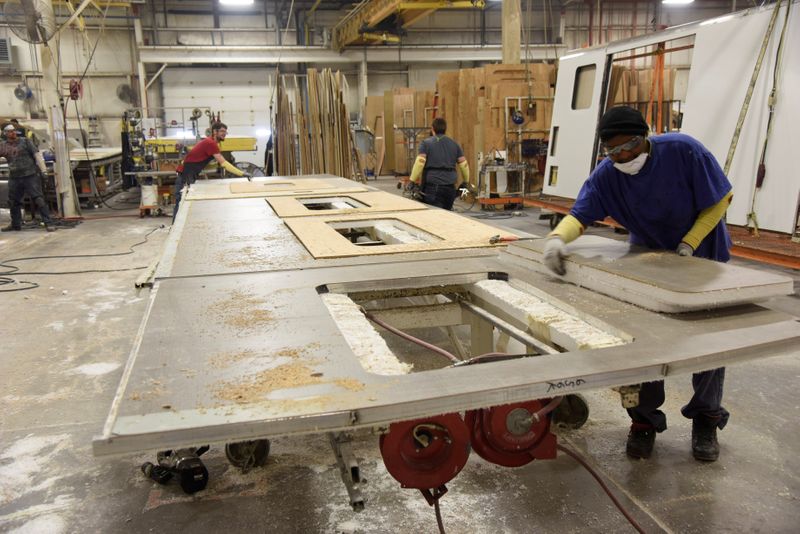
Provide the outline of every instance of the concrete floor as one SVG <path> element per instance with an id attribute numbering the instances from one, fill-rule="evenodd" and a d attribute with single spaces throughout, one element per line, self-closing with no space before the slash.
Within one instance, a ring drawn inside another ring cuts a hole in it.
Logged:
<path id="1" fill-rule="evenodd" d="M 51 276 L 22 274 L 16 278 L 40 283 L 37 289 L 2 294 L 0 362 L 0 531 L 31 533 L 102 532 L 313 532 L 340 533 L 437 532 L 434 513 L 417 491 L 401 489 L 383 467 L 375 434 L 358 433 L 354 447 L 366 479 L 367 509 L 353 514 L 325 436 L 275 438 L 267 465 L 244 475 L 228 464 L 220 447 L 203 456 L 211 477 L 207 490 L 186 497 L 176 485 L 161 487 L 144 478 L 138 467 L 154 455 L 94 459 L 89 442 L 103 425 L 146 304 L 146 297 L 132 286 L 140 270 Z M 797 532 L 800 521 L 800 402 L 794 392 L 800 375 L 800 354 L 733 366 L 727 373 L 725 404 L 732 414 L 729 426 L 720 433 L 722 453 L 719 462 L 702 465 L 691 458 L 689 421 L 680 417 L 679 408 L 690 396 L 690 376 L 667 380 L 669 429 L 658 437 L 654 456 L 648 461 L 632 461 L 623 454 L 628 421 L 615 392 L 599 391 L 588 394 L 590 421 L 579 430 L 559 433 L 559 441 L 587 457 L 647 532 Z M 557 460 L 536 462 L 513 470 L 490 464 L 473 454 L 440 503 L 447 533 L 612 532 L 634 531 L 582 466 L 562 453 Z M 115 257 L 40 260 L 18 263 L 24 272 L 128 268 L 146 265 L 159 255 L 170 220 L 132 217 L 95 219 L 49 235 L 36 230 L 0 235 L 0 258 L 121 252 L 163 223 L 134 254 Z M 547 222 L 538 220 L 538 210 L 524 210 L 526 215 L 492 222 L 542 235 L 548 231 Z M 800 316 L 800 297 L 773 299 L 768 306 Z M 89 217 L 139 213 L 102 210 L 85 214 Z M 392 179 L 379 180 L 379 187 L 395 192 Z M 614 237 L 609 229 L 590 229 L 591 233 Z M 800 272 L 783 270 L 797 281 Z M 8 212 L 3 212 L 0 224 L 7 224 Z"/>

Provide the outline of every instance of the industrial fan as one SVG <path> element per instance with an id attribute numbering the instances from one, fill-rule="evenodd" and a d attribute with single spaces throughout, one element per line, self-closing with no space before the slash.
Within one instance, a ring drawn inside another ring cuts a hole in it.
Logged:
<path id="1" fill-rule="evenodd" d="M 136 96 L 136 92 L 130 85 L 126 84 L 121 84 L 116 87 L 116 95 L 119 100 L 125 103 L 131 104 L 135 100 Z"/>
<path id="2" fill-rule="evenodd" d="M 14 95 L 17 99 L 21 101 L 25 101 L 33 98 L 33 93 L 31 89 L 24 83 L 19 83 L 14 90 Z"/>
<path id="3" fill-rule="evenodd" d="M 6 0 L 4 10 L 4 18 L 15 35 L 27 42 L 42 44 L 50 40 L 57 31 L 55 16 L 51 6 L 42 0 Z"/>

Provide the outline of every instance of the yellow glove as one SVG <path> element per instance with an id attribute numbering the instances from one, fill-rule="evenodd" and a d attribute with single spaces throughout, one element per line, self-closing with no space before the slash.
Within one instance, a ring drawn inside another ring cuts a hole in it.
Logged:
<path id="1" fill-rule="evenodd" d="M 553 231 L 547 237 L 558 237 L 562 239 L 564 243 L 568 243 L 578 238 L 584 232 L 585 228 L 579 220 L 573 216 L 568 214 L 561 221 Z"/>
<path id="2" fill-rule="evenodd" d="M 229 162 L 226 160 L 222 165 L 222 166 L 225 170 L 238 177 L 244 176 L 245 173 L 237 168 Z"/>
<path id="3" fill-rule="evenodd" d="M 412 171 L 410 177 L 410 181 L 419 184 L 422 176 L 426 161 L 426 157 L 420 153 L 417 157 L 413 166 Z"/>
<path id="4" fill-rule="evenodd" d="M 469 178 L 470 174 L 468 162 L 465 160 L 458 163 L 458 169 L 461 175 L 462 182 L 469 185 Z"/>
<path id="5" fill-rule="evenodd" d="M 720 221 L 728 208 L 731 202 L 733 194 L 731 191 L 716 204 L 701 211 L 692 227 L 687 234 L 683 237 L 682 242 L 688 244 L 695 251 L 702 241 Z"/>

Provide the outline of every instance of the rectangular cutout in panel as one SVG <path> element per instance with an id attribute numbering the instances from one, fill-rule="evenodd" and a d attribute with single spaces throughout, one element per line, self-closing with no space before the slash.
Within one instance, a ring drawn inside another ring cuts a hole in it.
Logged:
<path id="1" fill-rule="evenodd" d="M 558 139 L 559 126 L 553 126 L 550 142 L 550 156 L 555 156 Z"/>
<path id="2" fill-rule="evenodd" d="M 558 166 L 551 166 L 550 169 L 550 173 L 548 179 L 548 185 L 551 186 L 555 186 L 557 185 L 558 177 Z"/>
<path id="3" fill-rule="evenodd" d="M 440 240 L 440 238 L 400 221 L 394 220 L 377 220 L 375 221 L 359 221 L 355 223 L 339 222 L 327 223 L 334 229 L 353 244 L 357 246 L 376 246 L 419 243 L 431 243 Z"/>
<path id="4" fill-rule="evenodd" d="M 467 360 L 490 353 L 498 360 L 625 345 L 634 341 L 632 336 L 550 295 L 522 282 L 507 280 L 505 273 L 476 273 L 447 277 L 386 280 L 381 286 L 364 290 L 363 284 L 344 283 L 323 286 L 322 300 L 366 372 L 382 375 L 397 375 L 423 372 L 450 366 L 453 360 L 432 358 L 430 353 L 400 339 L 394 334 L 380 328 L 380 321 L 404 331 L 412 331 L 414 336 L 455 355 L 460 354 L 456 359 Z M 503 340 L 498 333 L 506 333 L 511 338 Z M 507 358 L 498 356 L 500 352 L 508 354 Z"/>
<path id="5" fill-rule="evenodd" d="M 593 93 L 596 71 L 596 65 L 592 64 L 576 68 L 572 99 L 572 110 L 588 109 L 593 103 Z"/>
<path id="6" fill-rule="evenodd" d="M 298 198 L 297 200 L 309 210 L 322 211 L 344 209 L 349 209 L 368 208 L 370 206 L 351 197 L 338 196 L 340 197 L 308 198 Z"/>

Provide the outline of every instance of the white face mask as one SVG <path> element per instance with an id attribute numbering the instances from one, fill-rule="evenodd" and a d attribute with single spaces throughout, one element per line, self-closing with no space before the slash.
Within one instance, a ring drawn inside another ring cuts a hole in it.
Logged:
<path id="1" fill-rule="evenodd" d="M 648 154 L 647 152 L 642 152 L 641 154 L 632 160 L 624 163 L 614 163 L 614 167 L 622 172 L 630 175 L 634 175 L 638 173 L 642 168 L 647 160 Z"/>

